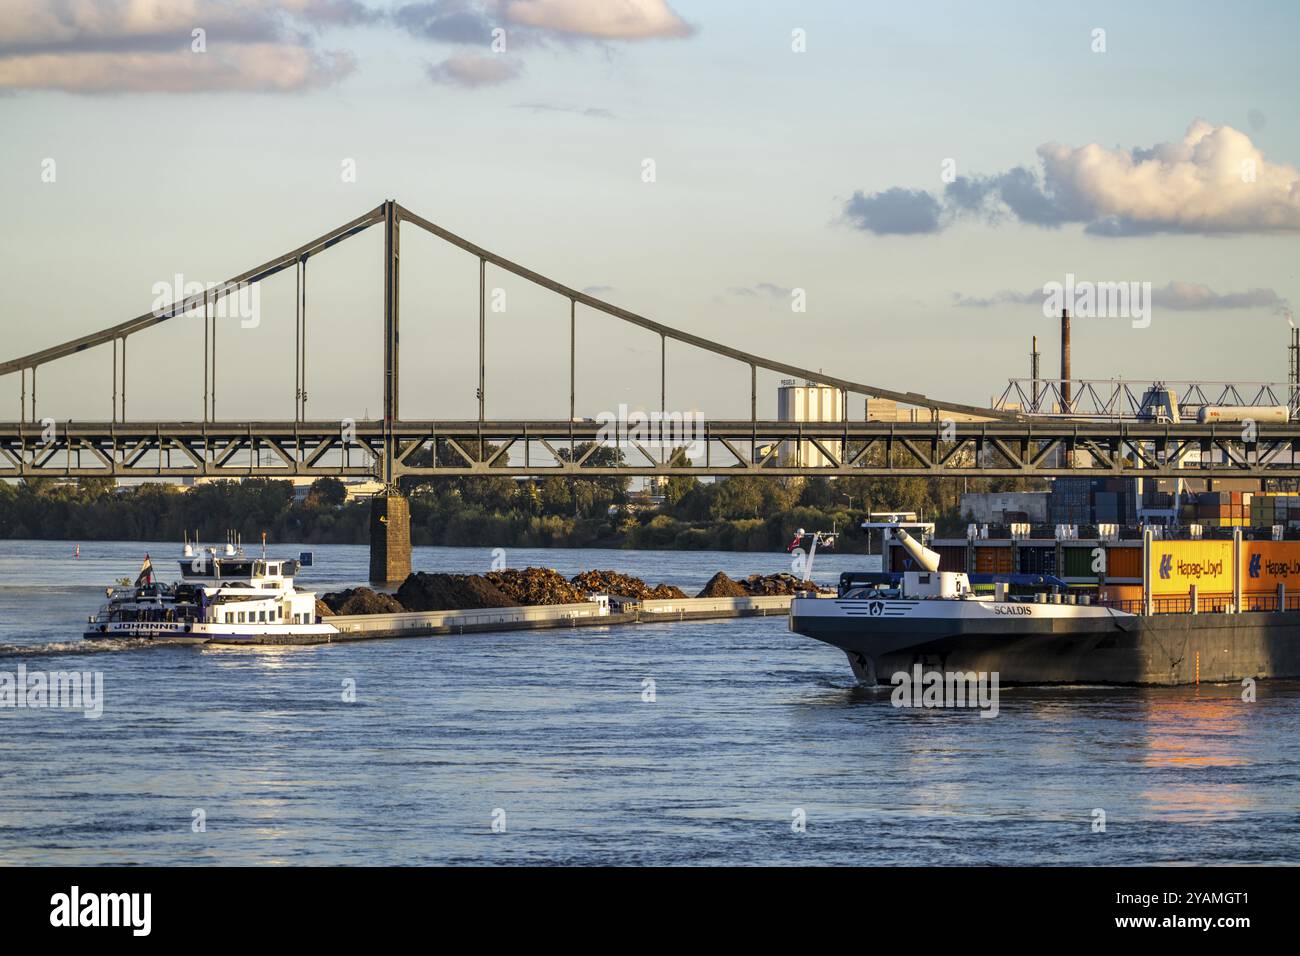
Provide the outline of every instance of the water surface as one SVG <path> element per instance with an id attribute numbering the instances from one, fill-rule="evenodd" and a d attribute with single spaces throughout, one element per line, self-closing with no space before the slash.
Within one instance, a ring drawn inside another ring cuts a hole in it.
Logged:
<path id="1" fill-rule="evenodd" d="M 174 545 L 90 542 L 74 558 L 72 542 L 0 541 L 0 670 L 97 670 L 104 674 L 106 709 L 98 721 L 68 711 L 0 709 L 0 861 L 11 863 L 443 864 L 448 863 L 1020 864 L 1293 863 L 1300 861 L 1299 682 L 1262 682 L 1255 703 L 1242 703 L 1237 685 L 1157 689 L 1002 689 L 999 717 L 982 720 L 975 711 L 918 712 L 893 709 L 887 691 L 858 689 L 841 652 L 788 632 L 783 618 L 457 636 L 292 648 L 103 647 L 80 641 L 81 625 L 115 578 L 134 574 L 146 549 L 169 578 Z M 719 568 L 734 576 L 790 569 L 785 554 L 514 549 L 506 554 L 510 566 L 546 565 L 567 573 L 609 567 L 695 591 Z M 367 572 L 365 547 L 315 546 L 317 563 L 300 581 L 321 591 L 360 582 Z M 485 572 L 492 558 L 486 549 L 418 548 L 414 560 L 419 570 Z M 844 569 L 865 567 L 862 557 L 823 555 L 813 576 L 829 584 Z M 1095 808 L 1106 812 L 1106 833 L 1092 832 Z M 196 808 L 206 813 L 206 833 L 191 830 Z M 797 810 L 806 815 L 806 832 L 791 829 Z M 346 681 L 355 681 L 356 702 L 343 701 Z"/>

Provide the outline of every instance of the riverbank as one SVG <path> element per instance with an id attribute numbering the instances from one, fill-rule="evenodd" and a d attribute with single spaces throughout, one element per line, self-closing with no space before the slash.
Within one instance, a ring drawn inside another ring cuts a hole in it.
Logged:
<path id="1" fill-rule="evenodd" d="M 954 494 L 931 494 L 919 479 L 763 479 L 739 476 L 709 484 L 681 478 L 673 494 L 651 500 L 593 480 L 549 478 L 529 483 L 507 478 L 445 479 L 409 488 L 412 542 L 418 546 L 546 547 L 758 552 L 784 549 L 796 528 L 840 532 L 838 548 L 847 553 L 868 551 L 867 538 L 855 530 L 863 514 L 875 507 L 937 515 L 942 534 L 961 526 Z M 289 481 L 266 479 L 221 481 L 189 487 L 162 482 L 117 487 L 110 478 L 61 482 L 49 479 L 0 484 L 0 538 L 84 541 L 180 539 L 186 533 L 219 542 L 232 529 L 251 542 L 265 532 L 272 541 L 294 541 L 310 544 L 363 544 L 368 542 L 368 501 L 347 499 L 347 489 L 335 479 L 324 478 L 299 499 Z"/>

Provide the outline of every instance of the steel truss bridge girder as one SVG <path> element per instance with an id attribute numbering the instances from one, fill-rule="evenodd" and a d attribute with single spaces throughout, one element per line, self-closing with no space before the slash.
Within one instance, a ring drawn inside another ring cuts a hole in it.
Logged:
<path id="1" fill-rule="evenodd" d="M 803 423 L 742 420 L 705 422 L 694 435 L 689 466 L 667 443 L 619 442 L 625 458 L 621 464 L 603 464 L 590 445 L 607 435 L 600 423 L 589 421 L 367 421 L 342 424 L 332 421 L 216 423 L 200 422 L 0 424 L 0 478 L 49 477 L 178 478 L 189 477 L 381 477 L 385 449 L 393 448 L 392 477 L 525 476 L 805 476 L 1046 477 L 1124 475 L 1150 477 L 1300 477 L 1294 454 L 1300 446 L 1300 423 L 1259 425 L 1249 442 L 1239 425 L 1046 421 L 967 423 Z M 799 447 L 816 451 L 825 465 L 792 465 L 790 451 Z M 1185 460 L 1191 452 L 1209 453 L 1222 461 L 1199 464 Z"/>

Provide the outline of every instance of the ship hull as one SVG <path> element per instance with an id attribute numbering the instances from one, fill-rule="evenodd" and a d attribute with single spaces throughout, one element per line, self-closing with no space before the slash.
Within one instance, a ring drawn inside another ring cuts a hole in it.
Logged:
<path id="1" fill-rule="evenodd" d="M 330 643 L 338 634 L 338 630 L 327 623 L 292 626 L 265 625 L 261 630 L 250 631 L 237 625 L 168 623 L 124 622 L 104 625 L 92 625 L 82 636 L 89 640 L 149 640 L 161 643 L 188 645 L 209 644 L 242 644 L 257 645 Z"/>
<path id="2" fill-rule="evenodd" d="M 911 670 L 915 664 L 947 672 L 997 672 L 1001 684 L 1103 684 L 1170 685 L 1262 678 L 1300 677 L 1300 613 L 1190 614 L 1133 615 L 1108 612 L 1104 608 L 1031 605 L 1029 613 L 1008 618 L 974 602 L 885 602 L 897 610 L 893 616 L 850 607 L 834 611 L 828 605 L 868 605 L 864 602 L 796 599 L 791 607 L 790 630 L 843 649 L 859 681 L 889 685 L 894 673 Z"/>

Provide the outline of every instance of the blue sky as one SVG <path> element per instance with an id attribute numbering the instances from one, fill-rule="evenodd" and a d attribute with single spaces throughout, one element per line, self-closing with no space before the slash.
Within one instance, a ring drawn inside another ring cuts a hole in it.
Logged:
<path id="1" fill-rule="evenodd" d="M 1300 298 L 1296 103 L 1300 9 L 1293 3 L 992 4 L 762 3 L 631 0 L 612 29 L 591 0 L 421 4 L 323 0 L 185 0 L 160 36 L 147 1 L 16 2 L 0 15 L 0 271 L 6 360 L 148 311 L 159 280 L 220 281 L 392 198 L 462 235 L 544 273 L 668 324 L 842 377 L 982 404 L 1026 370 L 1029 336 L 1039 334 L 1045 369 L 1055 369 L 1056 327 L 1027 294 L 1070 273 L 1085 279 L 1208 287 L 1209 297 L 1158 300 L 1149 329 L 1112 319 L 1079 320 L 1074 328 L 1075 375 L 1285 379 L 1286 309 Z M 408 229 L 403 233 L 403 415 L 466 418 L 476 414 L 477 264 Z M 373 229 L 309 265 L 309 415 L 325 419 L 378 413 L 380 389 L 380 234 Z M 488 284 L 507 289 L 507 313 L 489 317 L 488 414 L 495 417 L 567 415 L 567 303 L 497 275 Z M 292 273 L 264 288 L 258 327 L 223 331 L 219 416 L 275 418 L 292 415 Z M 1262 158 L 1261 182 L 1245 201 L 1186 186 L 1179 166 L 1156 184 L 1071 165 L 1091 143 L 1118 156 L 1182 141 L 1196 120 Z M 579 414 L 658 402 L 658 342 L 650 335 L 580 312 Z M 202 321 L 180 319 L 130 340 L 131 416 L 198 417 L 202 391 Z M 748 370 L 669 346 L 669 406 L 722 418 L 748 415 Z M 40 370 L 40 415 L 106 418 L 112 365 L 102 348 Z M 886 192 L 944 210 L 937 229 L 898 233 L 852 212 Z M 995 198 L 999 177 L 1020 167 L 1038 177 L 1053 224 L 1033 225 Z M 995 197 L 976 213 L 953 213 L 941 175 L 944 159 Z M 1095 235 L 1095 224 L 1150 187 L 1132 236 Z M 408 28 L 457 13 L 470 28 L 466 43 L 430 38 Z M 223 64 L 220 73 L 194 73 L 189 23 L 208 26 L 206 62 Z M 17 414 L 18 376 L 0 380 L 1 417 Z M 479 26 L 504 23 L 507 51 L 494 54 Z M 764 378 L 760 413 L 774 414 L 775 375 Z M 1038 148 L 1061 144 L 1060 168 L 1047 170 Z M 806 290 L 807 312 L 791 312 L 790 289 Z M 791 51 L 792 30 L 806 30 L 806 52 Z M 55 159 L 56 181 L 42 182 L 43 160 Z M 655 160 L 656 181 L 642 182 L 644 159 Z M 1105 31 L 1105 52 L 1092 52 L 1094 29 Z M 346 160 L 356 161 L 356 182 L 340 177 Z"/>

